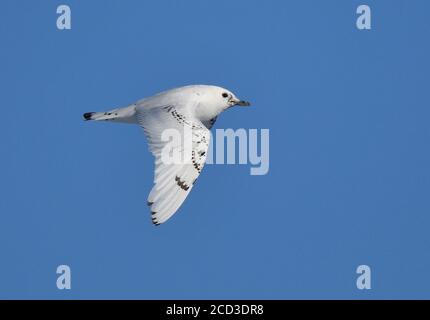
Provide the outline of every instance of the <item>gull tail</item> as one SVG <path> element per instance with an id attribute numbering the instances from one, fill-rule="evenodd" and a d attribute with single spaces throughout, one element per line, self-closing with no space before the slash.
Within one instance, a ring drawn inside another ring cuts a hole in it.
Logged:
<path id="1" fill-rule="evenodd" d="M 91 120 L 98 121 L 108 121 L 124 123 L 130 123 L 134 124 L 138 123 L 136 115 L 136 105 L 133 104 L 127 107 L 123 108 L 114 109 L 109 111 L 101 112 L 88 112 L 83 114 L 83 118 L 87 121 Z"/>

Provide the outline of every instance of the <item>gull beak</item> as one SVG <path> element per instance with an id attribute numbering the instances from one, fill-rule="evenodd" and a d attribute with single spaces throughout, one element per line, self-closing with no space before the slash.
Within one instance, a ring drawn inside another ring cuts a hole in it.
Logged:
<path id="1" fill-rule="evenodd" d="M 242 106 L 249 106 L 251 105 L 250 102 L 242 100 L 235 100 L 234 103 L 235 105 Z"/>

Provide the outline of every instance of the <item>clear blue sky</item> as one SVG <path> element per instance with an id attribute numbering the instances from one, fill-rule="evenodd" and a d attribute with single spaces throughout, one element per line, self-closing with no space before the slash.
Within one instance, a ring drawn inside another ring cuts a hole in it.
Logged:
<path id="1" fill-rule="evenodd" d="M 0 89 L 1 104 L 0 147 L 0 298 L 371 298 L 430 298 L 430 156 L 429 143 L 430 5 L 429 1 L 298 1 L 71 1 L 2 1 L 0 5 Z M 254 103 L 252 108 L 231 110 L 219 119 L 216 128 L 270 128 L 270 173 L 265 176 L 250 176 L 247 165 L 212 165 L 205 168 L 198 183 L 180 211 L 166 224 L 157 228 L 151 224 L 145 199 L 153 183 L 153 162 L 140 127 L 82 122 L 81 113 L 121 106 L 168 88 L 198 83 L 222 85 Z M 372 31 L 359 31 L 355 26 L 357 5 L 364 3 L 372 7 Z M 64 2 L 72 8 L 72 31 L 56 30 L 56 7 Z M 72 291 L 59 291 L 56 287 L 56 267 L 64 263 L 72 268 Z M 372 291 L 356 290 L 356 269 L 361 263 L 372 267 Z"/>

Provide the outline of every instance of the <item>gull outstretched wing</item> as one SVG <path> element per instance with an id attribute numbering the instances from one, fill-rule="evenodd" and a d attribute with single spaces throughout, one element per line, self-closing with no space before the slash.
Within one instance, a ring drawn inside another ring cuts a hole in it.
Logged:
<path id="1" fill-rule="evenodd" d="M 210 139 L 210 132 L 200 121 L 186 114 L 185 108 L 176 108 L 170 105 L 153 108 L 137 108 L 137 118 L 146 135 L 150 150 L 155 158 L 154 185 L 148 197 L 148 204 L 151 210 L 153 224 L 158 225 L 168 220 L 180 207 L 192 189 L 205 163 Z M 166 135 L 166 129 L 174 130 L 181 139 L 168 139 L 170 133 Z M 170 161 L 175 153 L 174 162 Z"/>

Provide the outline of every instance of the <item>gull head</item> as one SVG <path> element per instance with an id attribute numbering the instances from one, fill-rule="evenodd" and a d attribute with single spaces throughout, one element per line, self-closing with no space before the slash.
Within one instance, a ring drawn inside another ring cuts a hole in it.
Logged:
<path id="1" fill-rule="evenodd" d="M 209 96 L 213 103 L 215 103 L 223 107 L 224 110 L 231 107 L 236 106 L 250 106 L 250 103 L 247 101 L 239 99 L 237 96 L 230 91 L 224 88 L 220 87 L 214 87 L 216 86 L 212 87 L 208 96 Z"/>
<path id="2" fill-rule="evenodd" d="M 222 112 L 234 106 L 250 106 L 250 103 L 244 100 L 238 98 L 235 94 L 228 90 L 222 87 L 214 86 L 200 85 L 193 88 L 198 100 L 199 104 L 196 113 L 197 117 L 202 120 L 206 120 L 211 119 L 217 116 Z"/>

